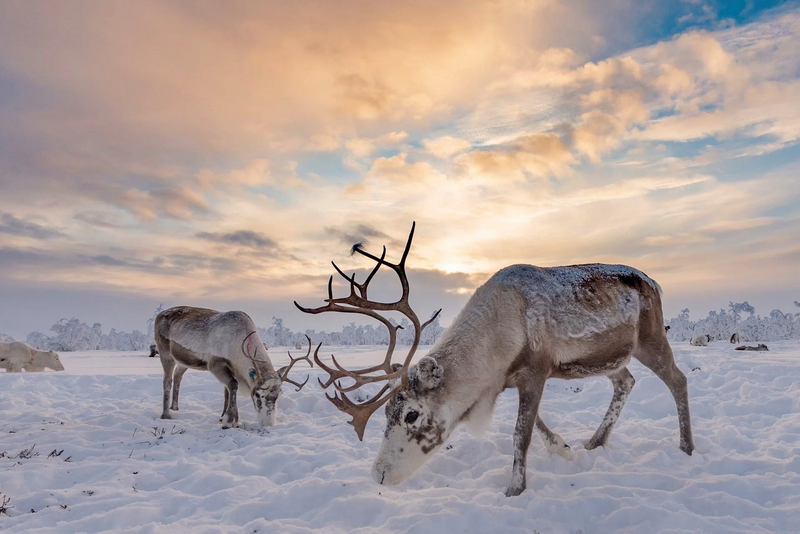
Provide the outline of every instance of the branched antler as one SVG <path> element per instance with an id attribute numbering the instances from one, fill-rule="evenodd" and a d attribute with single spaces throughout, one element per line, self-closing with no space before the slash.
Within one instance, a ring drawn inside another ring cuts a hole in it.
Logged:
<path id="1" fill-rule="evenodd" d="M 415 229 L 415 222 L 410 232 L 401 260 L 396 264 L 386 261 L 386 246 L 379 257 L 368 253 L 359 245 L 350 250 L 373 260 L 377 263 L 362 284 L 355 280 L 355 273 L 349 277 L 332 261 L 333 268 L 349 283 L 350 293 L 347 297 L 335 298 L 332 290 L 333 276 L 329 277 L 327 305 L 316 308 L 305 308 L 295 302 L 296 307 L 305 313 L 316 314 L 327 312 L 354 313 L 369 316 L 385 325 L 389 332 L 389 343 L 384 361 L 372 367 L 356 370 L 347 370 L 331 355 L 333 367 L 324 364 L 318 357 L 319 345 L 314 355 L 314 360 L 329 376 L 325 382 L 318 380 L 323 389 L 334 385 L 337 391 L 333 397 L 327 397 L 337 408 L 353 417 L 349 423 L 354 426 L 359 439 L 363 439 L 363 433 L 369 417 L 381 406 L 408 384 L 408 369 L 418 347 L 423 329 L 437 317 L 441 310 L 436 311 L 430 319 L 422 324 L 409 304 L 410 287 L 405 270 L 405 265 L 411 246 Z M 379 302 L 368 299 L 368 285 L 383 264 L 398 275 L 402 290 L 402 296 L 395 302 Z M 402 365 L 392 365 L 392 359 L 396 345 L 398 325 L 394 325 L 386 318 L 377 312 L 397 311 L 409 319 L 414 328 L 414 340 Z M 377 395 L 361 404 L 354 403 L 345 395 L 367 383 L 388 382 Z M 354 382 L 348 386 L 342 386 L 339 379 L 348 378 Z M 400 379 L 400 383 L 390 390 L 391 380 Z"/>
<path id="2" fill-rule="evenodd" d="M 300 361 L 306 361 L 313 369 L 313 363 L 310 358 L 311 349 L 312 343 L 310 337 L 306 335 L 309 345 L 308 350 L 306 355 L 298 358 L 293 358 L 290 351 L 287 351 L 290 359 L 290 364 L 279 368 L 277 372 L 282 382 L 287 382 L 296 386 L 297 387 L 296 391 L 300 391 L 309 380 L 309 376 L 307 376 L 305 381 L 301 384 L 288 378 L 288 374 L 296 363 Z M 317 348 L 318 351 L 321 344 L 321 342 Z M 316 351 L 315 356 L 316 358 Z"/>

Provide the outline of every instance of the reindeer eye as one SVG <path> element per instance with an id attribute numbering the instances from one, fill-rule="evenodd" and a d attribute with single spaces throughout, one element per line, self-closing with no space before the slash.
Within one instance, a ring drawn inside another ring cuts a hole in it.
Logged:
<path id="1" fill-rule="evenodd" d="M 413 424 L 418 418 L 420 414 L 416 411 L 409 411 L 406 416 L 405 418 L 405 422 L 409 424 Z"/>
<path id="2" fill-rule="evenodd" d="M 251 370 L 249 374 L 250 378 L 255 378 L 256 376 L 256 372 L 253 370 Z"/>

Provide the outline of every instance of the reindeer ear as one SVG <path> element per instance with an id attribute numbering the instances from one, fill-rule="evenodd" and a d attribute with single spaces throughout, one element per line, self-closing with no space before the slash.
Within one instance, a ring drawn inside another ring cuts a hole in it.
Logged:
<path id="1" fill-rule="evenodd" d="M 416 369 L 417 382 L 420 389 L 435 389 L 442 383 L 443 377 L 443 368 L 437 363 L 435 359 L 428 357 L 424 357 L 419 362 Z"/>

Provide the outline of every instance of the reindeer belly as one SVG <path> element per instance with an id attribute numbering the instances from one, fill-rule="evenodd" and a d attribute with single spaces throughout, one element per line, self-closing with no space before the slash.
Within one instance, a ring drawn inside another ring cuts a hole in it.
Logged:
<path id="1" fill-rule="evenodd" d="M 189 349 L 182 346 L 174 341 L 170 341 L 169 345 L 171 354 L 177 362 L 189 368 L 201 370 L 207 370 L 207 361 L 202 357 Z"/>
<path id="2" fill-rule="evenodd" d="M 630 362 L 636 343 L 636 328 L 632 325 L 621 325 L 603 333 L 581 341 L 568 344 L 564 347 L 550 376 L 554 378 L 571 379 L 604 374 L 611 374 L 626 366 Z"/>
<path id="3" fill-rule="evenodd" d="M 624 367 L 630 362 L 631 357 L 630 353 L 622 357 L 595 359 L 580 360 L 572 362 L 560 364 L 550 376 L 554 378 L 567 379 L 572 379 L 581 378 L 603 374 L 607 375 L 612 374 Z"/>

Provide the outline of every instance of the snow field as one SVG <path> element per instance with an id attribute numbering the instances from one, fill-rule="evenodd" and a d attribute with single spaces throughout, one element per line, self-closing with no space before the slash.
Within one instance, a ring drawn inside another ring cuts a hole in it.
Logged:
<path id="1" fill-rule="evenodd" d="M 613 393 L 606 378 L 548 382 L 542 405 L 542 418 L 572 446 L 571 460 L 547 452 L 535 434 L 528 457 L 528 490 L 516 498 L 502 495 L 510 480 L 513 432 L 517 406 L 515 389 L 500 396 L 489 432 L 477 439 L 461 429 L 415 476 L 397 487 L 378 486 L 368 472 L 381 440 L 384 421 L 382 411 L 373 415 L 362 443 L 315 383 L 316 369 L 304 391 L 285 385 L 275 428 L 258 429 L 251 401 L 240 395 L 240 416 L 246 428 L 221 430 L 222 387 L 209 373 L 187 372 L 181 388 L 181 408 L 172 421 L 158 420 L 161 407 L 161 369 L 159 360 L 140 353 L 90 352 L 61 354 L 67 372 L 0 373 L 0 492 L 11 498 L 7 513 L 0 516 L 0 531 L 11 533 L 129 532 L 134 533 L 189 532 L 197 533 L 240 532 L 404 532 L 677 533 L 797 532 L 800 521 L 800 341 L 771 342 L 769 353 L 740 353 L 727 343 L 712 342 L 709 347 L 673 346 L 677 362 L 688 378 L 696 452 L 691 458 L 679 450 L 676 407 L 665 385 L 638 362 L 629 366 L 638 381 L 606 448 L 587 452 L 583 447 L 601 421 Z M 338 347 L 333 350 L 344 365 L 365 363 L 383 355 L 382 347 Z M 284 350 L 269 350 L 277 367 L 287 361 Z M 298 364 L 296 374 L 302 377 L 307 370 Z M 18 456 L 35 443 L 33 453 Z"/>

